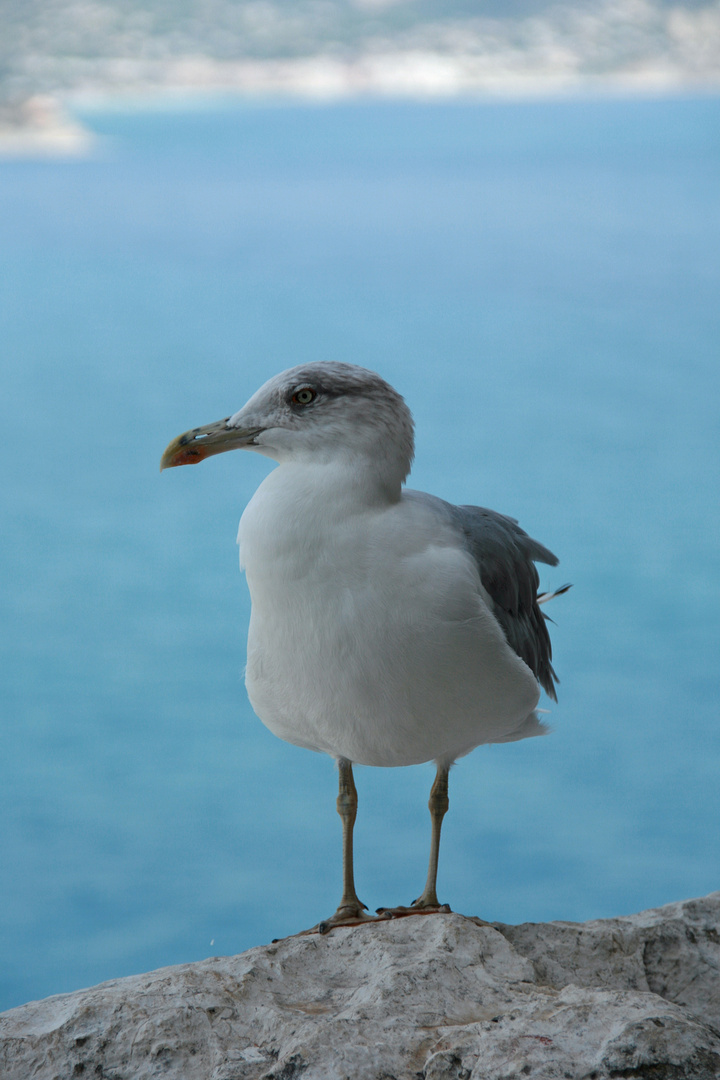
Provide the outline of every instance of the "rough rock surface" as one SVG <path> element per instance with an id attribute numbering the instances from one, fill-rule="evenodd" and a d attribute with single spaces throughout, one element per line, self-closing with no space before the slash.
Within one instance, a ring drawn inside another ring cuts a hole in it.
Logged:
<path id="1" fill-rule="evenodd" d="M 297 936 L 229 958 L 218 958 L 104 983 L 94 988 L 33 1003 L 0 1015 L 0 1075 L 3 1080 L 144 1080 L 153 1076 L 181 1080 L 499 1080 L 534 1078 L 538 1080 L 716 1080 L 720 1073 L 720 977 L 720 893 L 628 917 L 577 924 L 488 925 L 457 914 L 438 914 L 333 930 L 328 936 Z"/>

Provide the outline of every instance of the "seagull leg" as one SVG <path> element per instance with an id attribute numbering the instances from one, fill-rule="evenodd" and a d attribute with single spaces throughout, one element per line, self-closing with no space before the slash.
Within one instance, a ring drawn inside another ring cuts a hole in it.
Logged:
<path id="1" fill-rule="evenodd" d="M 337 810 L 342 820 L 343 840 L 343 893 L 336 915 L 348 915 L 355 918 L 367 908 L 357 897 L 354 881 L 353 835 L 358 801 L 351 763 L 345 759 L 340 759 L 338 766 L 339 776 L 339 792 L 337 800 Z"/>
<path id="2" fill-rule="evenodd" d="M 385 919 L 408 916 L 413 914 L 450 913 L 450 906 L 439 902 L 436 889 L 440 839 L 443 818 L 449 807 L 448 788 L 449 765 L 438 765 L 436 777 L 431 790 L 428 805 L 431 816 L 432 830 L 428 874 L 424 890 L 421 896 L 408 907 L 402 906 L 378 909 L 378 915 Z"/>
<path id="3" fill-rule="evenodd" d="M 445 765 L 438 765 L 436 777 L 431 790 L 428 805 L 431 817 L 431 841 L 428 874 L 424 890 L 421 896 L 413 902 L 412 907 L 421 910 L 427 908 L 437 909 L 441 906 L 438 899 L 436 889 L 438 865 L 440 838 L 443 819 L 449 807 L 448 786 L 449 767 Z"/>
<path id="4" fill-rule="evenodd" d="M 338 762 L 339 778 L 339 792 L 337 800 L 337 810 L 342 820 L 343 838 L 343 892 L 339 906 L 331 918 L 320 923 L 317 928 L 320 933 L 327 933 L 333 926 L 346 925 L 354 925 L 360 922 L 374 921 L 376 917 L 366 914 L 367 908 L 357 897 L 354 881 L 353 858 L 353 830 L 356 818 L 358 799 L 353 775 L 351 762 L 341 757 Z"/>

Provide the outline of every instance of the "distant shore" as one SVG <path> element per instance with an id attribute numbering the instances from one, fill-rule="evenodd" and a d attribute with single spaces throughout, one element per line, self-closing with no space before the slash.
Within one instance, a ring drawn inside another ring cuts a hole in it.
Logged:
<path id="1" fill-rule="evenodd" d="M 350 61 L 322 55 L 295 59 L 220 61 L 201 56 L 182 57 L 160 63 L 122 59 L 106 62 L 103 72 L 57 92 L 34 95 L 21 102 L 0 105 L 0 156 L 82 156 L 93 147 L 93 135 L 73 115 L 73 110 L 144 105 L 195 102 L 225 94 L 245 100 L 293 100 L 301 102 L 327 102 L 380 99 L 437 101 L 468 100 L 497 101 L 606 96 L 627 97 L 720 93 L 720 73 L 701 78 L 677 66 L 661 62 L 599 74 L 588 74 L 569 64 L 540 67 L 510 62 L 507 56 L 490 57 L 473 54 L 451 54 L 414 51 L 365 54 Z"/>
<path id="2" fill-rule="evenodd" d="M 93 142 L 93 136 L 82 124 L 72 117 L 60 99 L 52 95 L 32 95 L 24 101 L 0 106 L 0 157 L 54 157 L 79 156 L 88 152 Z"/>

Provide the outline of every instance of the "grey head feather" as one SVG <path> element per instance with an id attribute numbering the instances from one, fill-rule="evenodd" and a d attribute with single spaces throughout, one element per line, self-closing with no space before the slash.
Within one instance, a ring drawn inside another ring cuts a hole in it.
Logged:
<path id="1" fill-rule="evenodd" d="M 327 431 L 334 420 L 347 435 L 354 429 L 361 430 L 373 439 L 374 456 L 380 459 L 380 447 L 388 457 L 397 458 L 402 481 L 407 476 L 414 456 L 414 425 L 411 413 L 403 397 L 377 373 L 362 367 L 337 361 L 314 361 L 291 368 L 272 379 L 266 386 L 272 387 L 278 403 L 286 403 L 297 386 L 305 384 L 315 390 L 318 396 L 315 402 L 302 409 L 298 420 L 309 425 L 316 418 Z"/>
<path id="2" fill-rule="evenodd" d="M 406 491 L 406 495 L 432 502 L 440 514 L 455 528 L 465 547 L 476 563 L 482 584 L 492 601 L 492 610 L 502 629 L 509 644 L 533 672 L 541 686 L 552 700 L 556 700 L 555 683 L 559 682 L 552 666 L 552 650 L 545 617 L 537 601 L 539 578 L 534 562 L 540 562 L 553 566 L 558 564 L 557 557 L 523 530 L 515 519 L 485 508 L 465 505 L 457 506 L 423 493 Z"/>

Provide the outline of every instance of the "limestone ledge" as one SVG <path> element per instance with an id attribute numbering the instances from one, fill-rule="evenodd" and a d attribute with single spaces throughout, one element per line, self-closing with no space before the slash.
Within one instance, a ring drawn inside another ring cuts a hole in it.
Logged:
<path id="1" fill-rule="evenodd" d="M 329 935 L 294 936 L 241 954 L 173 967 L 34 1002 L 0 1015 L 0 1076 L 5 1080 L 66 1080 L 95 1077 L 107 1080 L 295 1080 L 485 1080 L 646 1078 L 650 1080 L 715 1080 L 720 1074 L 720 898 L 720 892 L 631 916 L 584 923 L 490 924 L 458 914 L 433 914 L 333 930 Z"/>

